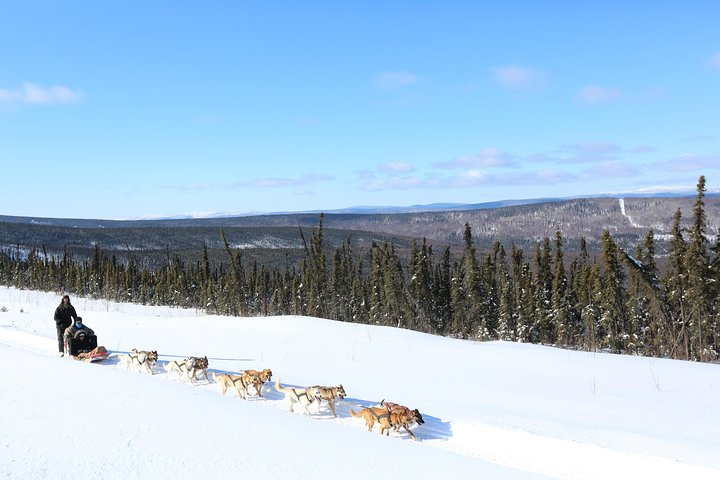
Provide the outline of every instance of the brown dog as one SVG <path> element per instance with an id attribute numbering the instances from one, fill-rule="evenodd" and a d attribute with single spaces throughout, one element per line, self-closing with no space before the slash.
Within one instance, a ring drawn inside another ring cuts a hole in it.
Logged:
<path id="1" fill-rule="evenodd" d="M 369 433 L 377 422 L 380 427 L 380 433 L 381 435 L 386 433 L 389 437 L 389 431 L 393 425 L 391 421 L 391 414 L 385 407 L 371 407 L 367 408 L 363 408 L 360 412 L 356 412 L 350 409 L 351 416 L 364 419 L 368 428 Z"/>
<path id="2" fill-rule="evenodd" d="M 418 426 L 424 424 L 425 422 L 418 409 L 412 409 L 412 410 L 405 406 L 383 400 L 380 405 L 388 409 L 389 412 L 402 414 L 400 415 L 402 416 L 395 418 L 400 422 L 393 424 L 393 429 L 398 432 L 401 426 L 411 435 L 413 439 L 417 441 L 416 437 L 409 429 L 409 427 L 413 422 L 418 424 Z"/>
<path id="3" fill-rule="evenodd" d="M 380 402 L 380 405 L 388 409 L 390 412 L 401 411 L 408 417 L 412 419 L 410 423 L 415 422 L 419 425 L 426 423 L 423 418 L 418 409 L 412 409 L 412 410 L 408 407 L 396 403 L 388 402 L 384 400 Z"/>
<path id="4" fill-rule="evenodd" d="M 222 394 L 225 395 L 228 388 L 234 387 L 237 391 L 240 398 L 247 399 L 247 385 L 244 381 L 242 375 L 226 374 L 222 374 L 218 375 L 213 371 L 211 375 L 214 381 L 220 385 L 222 389 Z"/>
<path id="5" fill-rule="evenodd" d="M 318 408 L 321 405 L 323 400 L 327 401 L 331 411 L 336 418 L 337 416 L 335 406 L 336 399 L 344 399 L 346 395 L 344 388 L 342 385 L 335 387 L 329 387 L 316 385 L 307 388 L 308 392 L 319 402 Z"/>
<path id="6" fill-rule="evenodd" d="M 270 369 L 266 369 L 259 371 L 250 369 L 246 370 L 242 374 L 243 380 L 247 386 L 252 385 L 255 389 L 258 396 L 262 396 L 261 393 L 262 387 L 264 383 L 271 380 L 272 376 L 272 372 Z"/>

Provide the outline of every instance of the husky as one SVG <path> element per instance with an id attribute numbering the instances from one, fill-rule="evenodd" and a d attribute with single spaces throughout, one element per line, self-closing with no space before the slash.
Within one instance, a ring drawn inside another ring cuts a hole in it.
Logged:
<path id="1" fill-rule="evenodd" d="M 120 358 L 125 363 L 128 368 L 132 366 L 138 369 L 144 369 L 151 375 L 154 373 L 153 368 L 158 359 L 158 355 L 157 351 L 138 351 L 137 349 L 133 349 L 130 353 Z"/>
<path id="2" fill-rule="evenodd" d="M 330 409 L 335 417 L 338 417 L 335 409 L 335 403 L 337 399 L 344 399 L 346 395 L 344 388 L 342 385 L 331 387 L 315 385 L 307 388 L 308 390 L 318 402 L 318 409 L 324 400 L 327 401 Z"/>
<path id="3" fill-rule="evenodd" d="M 225 395 L 228 388 L 233 387 L 237 390 L 239 397 L 247 400 L 247 390 L 248 384 L 245 383 L 242 375 L 226 374 L 217 374 L 213 371 L 211 375 L 214 381 L 220 385 L 222 389 L 222 394 Z"/>
<path id="4" fill-rule="evenodd" d="M 242 373 L 243 380 L 247 386 L 252 385 L 256 391 L 257 395 L 261 397 L 261 391 L 264 383 L 270 381 L 272 377 L 272 372 L 270 369 L 266 369 L 259 371 L 250 369 L 246 370 Z"/>
<path id="5" fill-rule="evenodd" d="M 301 389 L 281 386 L 279 378 L 275 380 L 275 389 L 280 392 L 284 393 L 286 402 L 288 406 L 289 411 L 293 412 L 295 403 L 301 406 L 307 415 L 311 414 L 308 407 L 315 399 L 312 393 L 307 390 L 309 389 Z"/>
<path id="6" fill-rule="evenodd" d="M 177 372 L 179 380 L 182 374 L 186 374 L 188 378 L 192 383 L 196 379 L 198 372 L 202 372 L 204 375 L 207 382 L 209 383 L 210 381 L 207 374 L 207 371 L 209 364 L 207 357 L 189 357 L 183 360 L 176 360 L 168 362 L 164 367 L 167 373 Z"/>

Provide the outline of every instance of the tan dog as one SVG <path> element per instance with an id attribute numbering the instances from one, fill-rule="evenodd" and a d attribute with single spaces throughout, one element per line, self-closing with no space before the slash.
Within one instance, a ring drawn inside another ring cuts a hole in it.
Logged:
<path id="1" fill-rule="evenodd" d="M 233 387 L 237 390 L 239 396 L 246 400 L 247 398 L 247 389 L 248 385 L 244 382 L 242 375 L 226 374 L 217 375 L 213 370 L 212 374 L 213 380 L 221 386 L 223 395 L 225 395 L 228 388 Z"/>
<path id="2" fill-rule="evenodd" d="M 386 433 L 389 437 L 389 432 L 393 424 L 391 420 L 391 415 L 399 416 L 396 414 L 391 414 L 385 407 L 370 407 L 364 408 L 359 412 L 356 412 L 350 409 L 351 416 L 364 419 L 368 428 L 369 433 L 377 422 L 380 427 L 380 433 L 381 435 Z"/>
<path id="3" fill-rule="evenodd" d="M 258 396 L 262 396 L 261 391 L 264 383 L 270 381 L 272 377 L 272 372 L 270 369 L 266 369 L 259 371 L 250 369 L 246 370 L 242 373 L 243 379 L 247 386 L 251 385 L 254 387 Z"/>
<path id="4" fill-rule="evenodd" d="M 306 388 L 319 403 L 318 407 L 321 405 L 323 400 L 327 401 L 331 411 L 336 418 L 337 416 L 335 406 L 336 399 L 344 399 L 346 395 L 344 388 L 342 385 L 334 387 L 321 386 L 317 385 Z"/>
<path id="5" fill-rule="evenodd" d="M 307 407 L 316 399 L 307 389 L 300 389 L 289 387 L 282 387 L 278 378 L 275 382 L 275 386 L 276 390 L 285 394 L 285 400 L 288 406 L 289 411 L 293 412 L 295 404 L 299 404 L 304 410 L 304 412 L 310 415 L 310 411 Z"/>

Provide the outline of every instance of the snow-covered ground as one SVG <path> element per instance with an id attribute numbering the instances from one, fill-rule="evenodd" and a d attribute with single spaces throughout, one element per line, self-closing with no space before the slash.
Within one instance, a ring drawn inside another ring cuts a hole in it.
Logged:
<path id="1" fill-rule="evenodd" d="M 101 364 L 88 364 L 57 357 L 53 313 L 61 294 L 0 288 L 0 421 L 0 476 L 7 478 L 233 478 L 374 479 L 509 478 L 612 479 L 720 479 L 720 365 L 580 352 L 523 344 L 460 341 L 391 328 L 349 324 L 305 317 L 234 318 L 211 316 L 195 311 L 72 298 L 78 312 L 111 352 L 126 352 L 133 348 L 158 350 L 161 363 L 191 355 L 208 356 L 211 369 L 219 372 L 269 368 L 285 384 L 300 386 L 315 384 L 343 385 L 348 394 L 335 419 L 325 405 L 310 416 L 288 412 L 282 396 L 268 383 L 261 398 L 239 399 L 233 390 L 224 397 L 216 384 L 182 382 L 164 372 L 159 364 L 152 376 L 121 367 L 116 356 Z M 348 413 L 384 399 L 420 409 L 427 423 L 412 428 L 420 441 L 414 443 L 407 433 L 391 433 L 390 438 L 367 432 L 364 422 Z"/>

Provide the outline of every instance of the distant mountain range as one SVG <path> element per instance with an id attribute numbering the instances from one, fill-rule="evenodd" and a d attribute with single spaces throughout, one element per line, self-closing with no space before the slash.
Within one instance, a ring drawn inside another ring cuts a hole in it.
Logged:
<path id="1" fill-rule="evenodd" d="M 676 191 L 640 193 L 613 193 L 586 195 L 568 198 L 558 197 L 553 197 L 529 199 L 511 199 L 488 202 L 474 203 L 436 203 L 406 206 L 358 206 L 336 209 L 293 211 L 259 212 L 224 212 L 208 213 L 200 215 L 185 214 L 157 217 L 145 217 L 121 219 L 82 219 L 35 217 L 0 215 L 0 222 L 19 223 L 27 223 L 39 225 L 64 226 L 72 226 L 88 228 L 108 228 L 126 226 L 140 226 L 137 222 L 147 222 L 151 223 L 167 221 L 184 221 L 197 220 L 202 224 L 204 220 L 265 216 L 305 215 L 310 214 L 372 215 L 401 214 L 430 212 L 483 210 L 526 205 L 530 205 L 582 199 L 603 198 L 675 198 L 694 197 L 697 193 L 689 191 L 682 192 Z M 720 189 L 706 192 L 706 197 L 711 198 L 720 197 Z"/>
<path id="2" fill-rule="evenodd" d="M 489 202 L 473 204 L 442 203 L 404 207 L 358 207 L 324 211 L 324 240 L 330 252 L 351 239 L 355 253 L 367 256 L 372 245 L 392 242 L 398 252 L 407 252 L 415 241 L 425 240 L 438 252 L 447 247 L 456 252 L 463 249 L 465 224 L 470 225 L 478 252 L 490 251 L 498 241 L 507 249 L 514 245 L 531 255 L 538 243 L 561 232 L 567 252 L 577 251 L 581 238 L 585 239 L 589 250 L 597 254 L 601 248 L 601 237 L 604 230 L 609 230 L 619 245 L 631 253 L 651 229 L 655 234 L 657 255 L 667 254 L 674 212 L 680 210 L 684 229 L 691 225 L 695 194 L 668 192 L 664 193 L 619 195 L 599 195 L 570 199 L 551 198 Z M 36 248 L 52 256 L 62 255 L 65 248 L 76 257 L 90 258 L 96 245 L 121 260 L 133 259 L 146 265 L 165 265 L 174 254 L 187 261 L 197 261 L 204 248 L 208 248 L 212 261 L 227 259 L 223 235 L 232 249 L 241 249 L 248 264 L 255 260 L 260 264 L 297 264 L 305 255 L 305 242 L 319 224 L 319 211 L 305 212 L 276 212 L 269 214 L 224 214 L 199 218 L 136 219 L 132 220 L 65 219 L 0 216 L 0 250 L 22 254 Z M 709 241 L 716 242 L 720 224 L 720 192 L 707 193 L 705 204 Z"/>
<path id="3" fill-rule="evenodd" d="M 293 211 L 259 212 L 221 212 L 198 215 L 180 215 L 146 218 L 135 218 L 127 220 L 180 220 L 218 218 L 226 218 L 271 215 L 316 214 L 322 213 L 331 214 L 394 214 L 449 211 L 475 210 L 492 209 L 513 206 L 538 204 L 543 203 L 564 201 L 583 198 L 660 198 L 683 197 L 693 197 L 697 194 L 693 191 L 680 192 L 676 191 L 666 191 L 664 192 L 624 193 L 614 193 L 587 195 L 572 197 L 552 197 L 529 199 L 511 199 L 496 201 L 476 203 L 436 203 L 406 206 L 355 206 L 337 209 Z M 706 196 L 711 197 L 720 196 L 720 190 L 706 192 Z"/>

